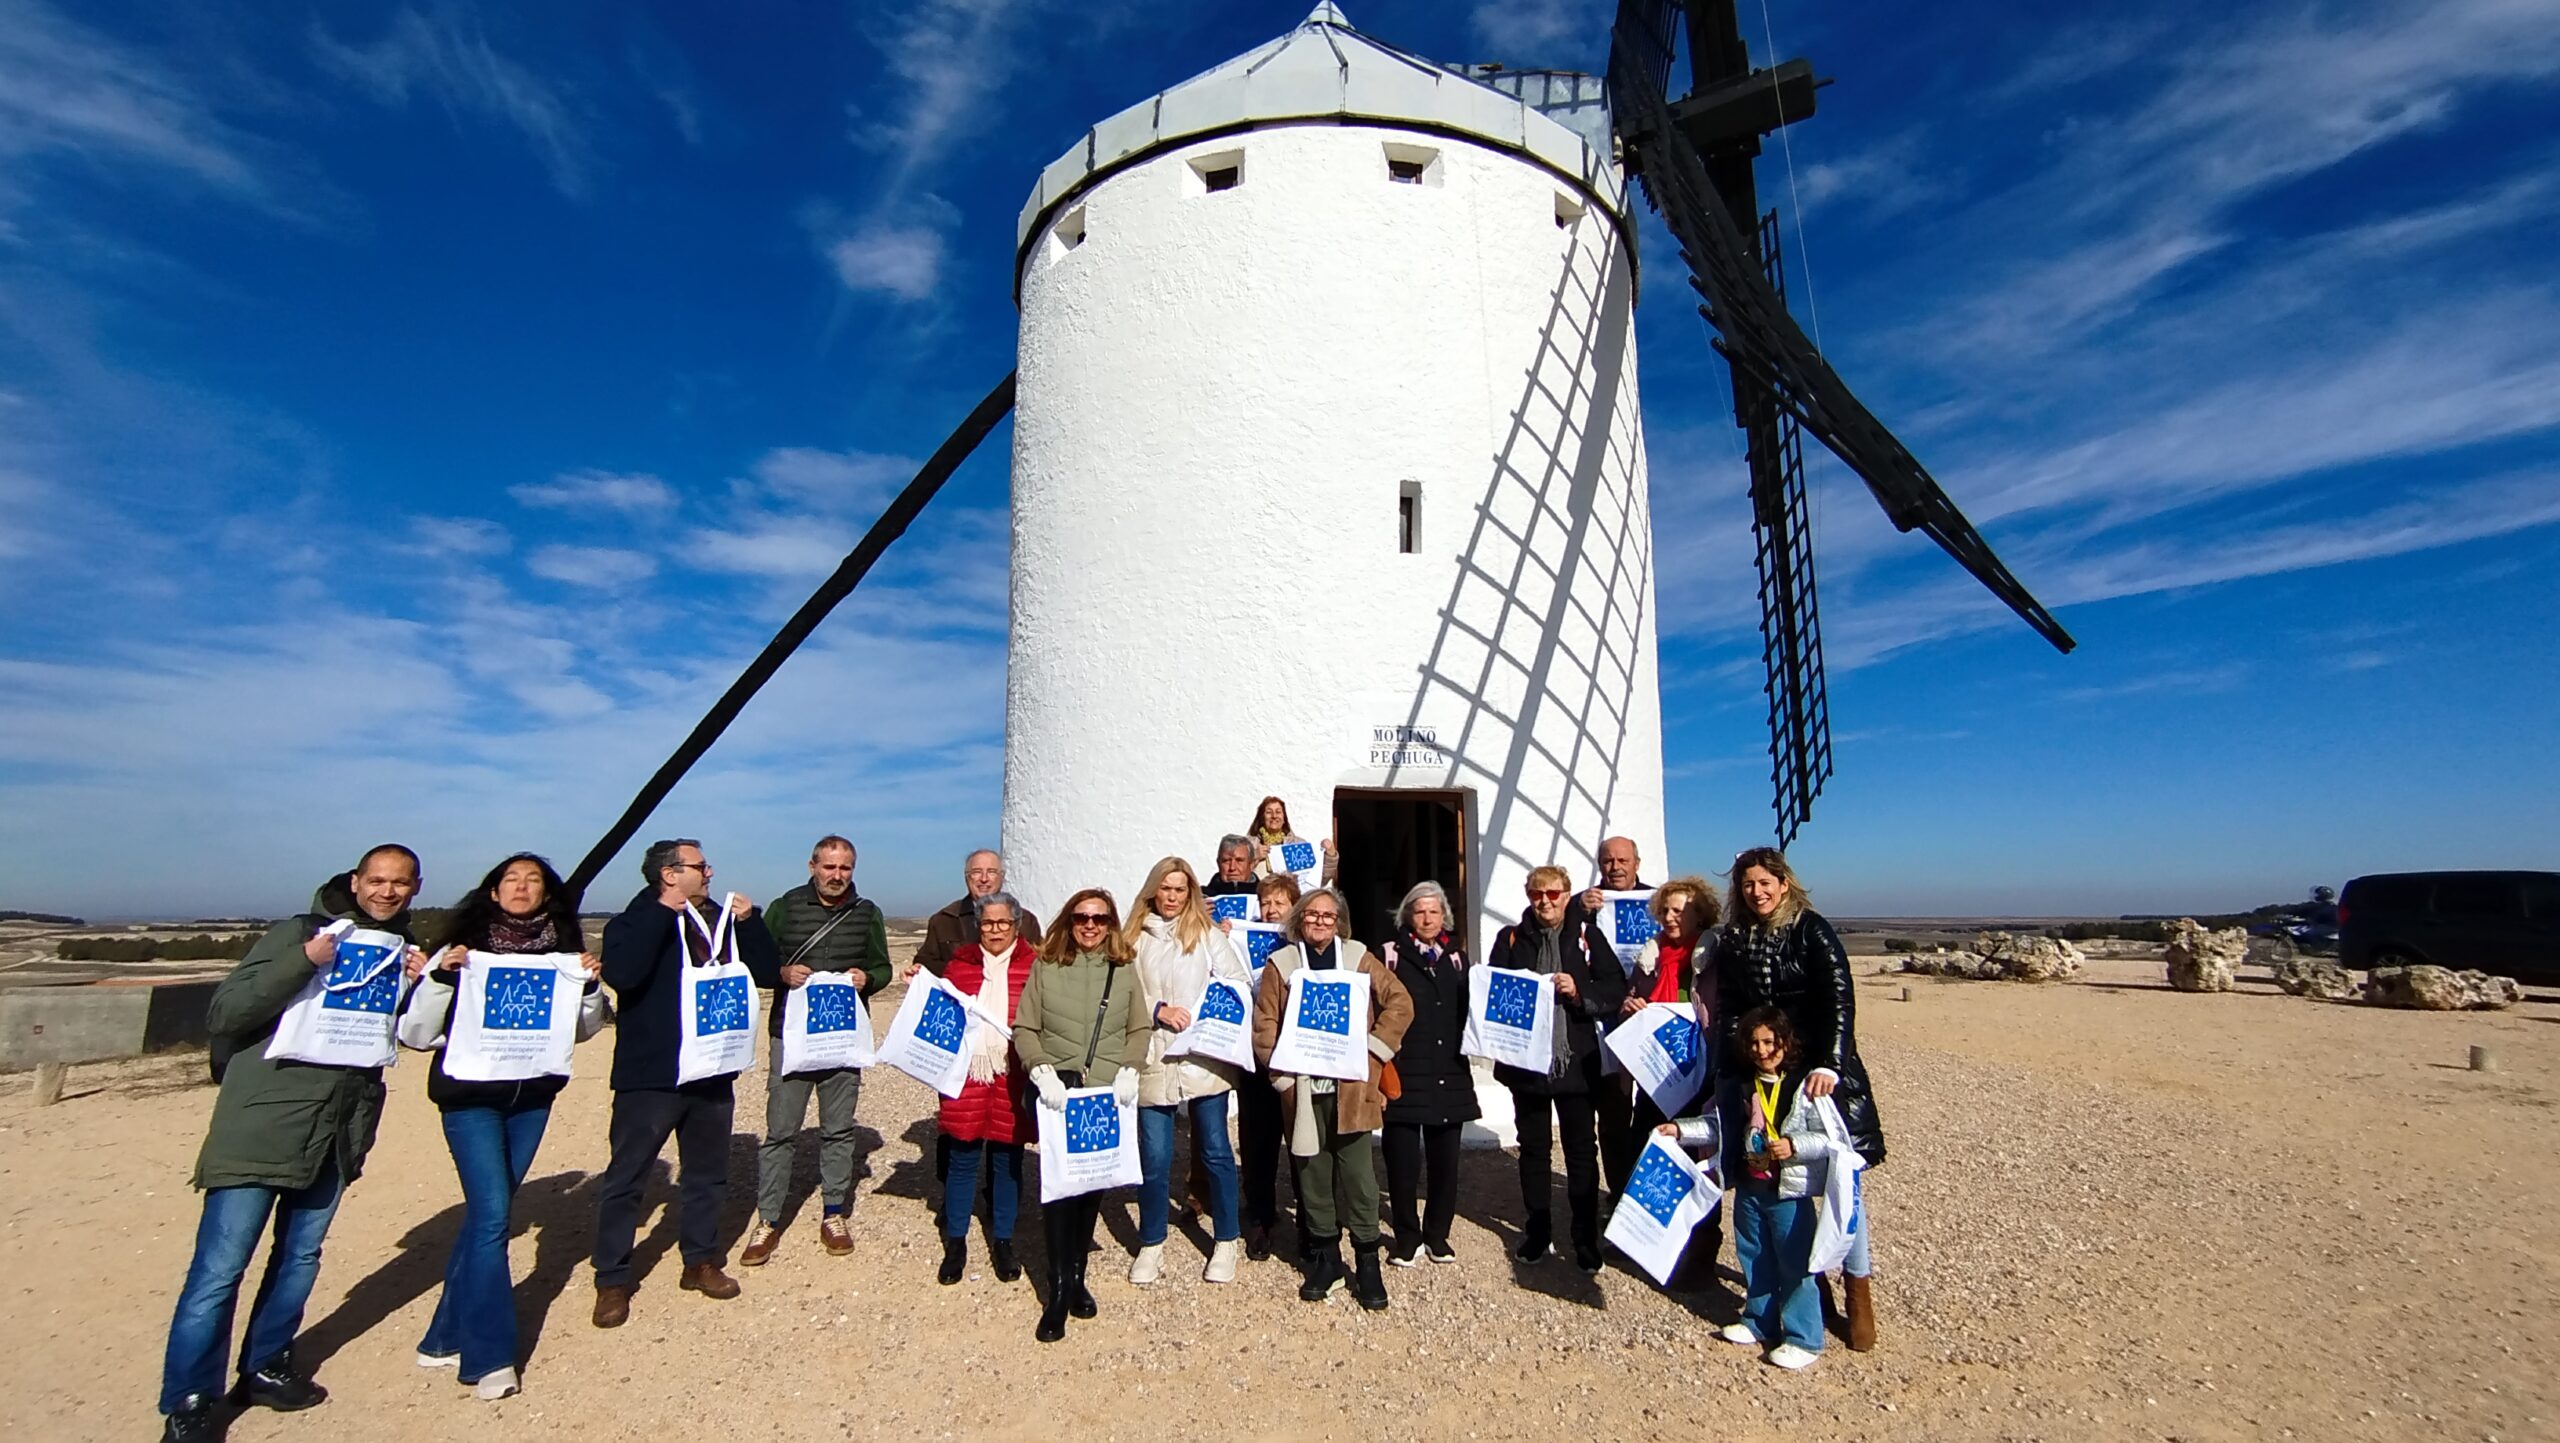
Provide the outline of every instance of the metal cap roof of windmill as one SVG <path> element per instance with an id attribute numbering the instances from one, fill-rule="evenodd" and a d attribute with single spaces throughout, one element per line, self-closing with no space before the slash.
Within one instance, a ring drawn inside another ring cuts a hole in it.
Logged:
<path id="1" fill-rule="evenodd" d="M 1801 438 L 1808 431 L 1862 481 L 1897 529 L 1923 533 L 2059 650 L 2071 651 L 2074 640 L 2010 572 L 1923 465 L 1850 390 L 1788 311 L 1775 213 L 1761 214 L 1752 167 L 1765 136 L 1813 114 L 1820 81 L 1804 59 L 1755 68 L 1739 31 L 1734 0 L 1620 0 L 1604 80 L 1564 73 L 1436 64 L 1360 33 L 1329 0 L 1284 35 L 1104 119 L 1041 173 L 1017 225 L 1025 249 L 1054 212 L 1116 171 L 1170 147 L 1267 125 L 1378 120 L 1439 131 L 1526 157 L 1603 198 L 1622 216 L 1630 177 L 1666 223 L 1732 378 L 1732 410 L 1746 438 L 1779 839 L 1791 841 L 1833 768 Z M 931 457 L 837 570 L 797 612 L 661 768 L 569 879 L 581 893 L 776 669 L 855 586 L 1014 403 L 1015 376 L 1008 374 Z M 1685 29 L 1693 86 L 1684 99 L 1668 98 L 1678 40 Z"/>

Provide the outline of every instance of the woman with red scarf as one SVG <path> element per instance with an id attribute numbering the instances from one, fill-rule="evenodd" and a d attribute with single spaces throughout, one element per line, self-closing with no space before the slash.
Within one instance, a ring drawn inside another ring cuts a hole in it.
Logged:
<path id="1" fill-rule="evenodd" d="M 1632 1017 L 1651 1003 L 1697 1003 L 1702 1018 L 1714 1011 L 1716 928 L 1721 910 L 1716 891 L 1702 878 L 1691 876 L 1666 881 L 1654 891 L 1646 906 L 1660 931 L 1644 944 L 1630 976 L 1621 1016 Z M 1627 1135 L 1612 1140 L 1606 1150 L 1611 1194 L 1620 1194 L 1649 1133 L 1667 1119 L 1642 1088 L 1637 1089 Z"/>

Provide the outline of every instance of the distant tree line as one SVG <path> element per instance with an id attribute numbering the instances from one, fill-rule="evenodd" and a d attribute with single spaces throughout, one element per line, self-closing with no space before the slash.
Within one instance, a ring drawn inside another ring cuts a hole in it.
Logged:
<path id="1" fill-rule="evenodd" d="M 84 919 L 67 915 L 15 910 L 0 910 L 0 922 L 28 922 L 52 925 L 73 926 L 86 926 Z"/>
<path id="2" fill-rule="evenodd" d="M 67 961 L 139 962 L 159 960 L 236 960 L 244 956 L 256 939 L 255 933 L 226 936 L 198 934 L 168 938 L 133 936 L 64 939 L 57 946 L 57 955 Z"/>

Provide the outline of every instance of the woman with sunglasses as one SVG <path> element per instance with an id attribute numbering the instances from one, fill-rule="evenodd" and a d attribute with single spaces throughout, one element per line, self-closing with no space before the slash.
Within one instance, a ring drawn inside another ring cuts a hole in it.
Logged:
<path id="1" fill-rule="evenodd" d="M 1056 927 L 1045 936 L 1016 1009 L 1012 1044 L 1044 1107 L 1063 1112 L 1070 1087 L 1110 1086 L 1121 1106 L 1135 1105 L 1150 1023 L 1134 974 L 1134 951 L 1122 933 L 1116 904 L 1106 890 L 1089 887 L 1069 897 Z M 1068 1315 L 1091 1320 L 1099 1309 L 1086 1284 L 1086 1269 L 1098 1214 L 1099 1194 L 1089 1192 L 1042 1206 L 1050 1292 L 1034 1335 L 1040 1342 L 1063 1339 Z"/>
<path id="2" fill-rule="evenodd" d="M 1756 1007 L 1775 1007 L 1791 1023 L 1808 1068 L 1801 1089 L 1809 1098 L 1832 1096 L 1856 1148 L 1870 1169 L 1882 1163 L 1887 1152 L 1868 1076 L 1856 1045 L 1854 983 L 1846 954 L 1833 927 L 1809 906 L 1809 897 L 1780 849 L 1756 846 L 1737 855 L 1732 872 L 1728 916 L 1715 952 L 1715 1057 L 1733 1056 L 1735 1020 Z M 1867 1228 L 1862 1228 L 1843 1265 L 1847 1340 L 1853 1351 L 1873 1348 L 1875 1335 Z"/>
<path id="3" fill-rule="evenodd" d="M 1571 881 L 1562 868 L 1549 865 L 1531 870 L 1526 885 L 1528 907 L 1517 925 L 1503 927 L 1485 957 L 1489 966 L 1555 976 L 1553 1046 L 1550 1066 L 1541 1072 L 1501 1064 L 1494 1074 L 1512 1093 L 1519 1137 L 1519 1175 L 1525 1212 L 1523 1239 L 1512 1255 L 1521 1264 L 1538 1263 L 1552 1254 L 1551 1147 L 1556 1131 L 1562 1132 L 1575 1262 L 1584 1273 L 1597 1275 L 1603 1265 L 1598 1195 L 1600 1178 L 1597 1096 L 1608 1083 L 1601 1075 L 1599 1022 L 1621 1015 L 1627 981 L 1609 938 L 1571 895 Z"/>

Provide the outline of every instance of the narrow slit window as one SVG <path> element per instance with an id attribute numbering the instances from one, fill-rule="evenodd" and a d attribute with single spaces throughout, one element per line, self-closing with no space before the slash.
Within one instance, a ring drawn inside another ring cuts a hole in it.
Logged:
<path id="1" fill-rule="evenodd" d="M 1443 184 L 1443 176 L 1440 153 L 1437 149 L 1394 142 L 1385 142 L 1383 149 L 1388 178 L 1391 183 L 1436 187 Z"/>
<path id="2" fill-rule="evenodd" d="M 1244 153 L 1241 148 L 1191 157 L 1188 164 L 1194 187 L 1193 194 L 1208 194 L 1236 189 L 1242 184 Z"/>
<path id="3" fill-rule="evenodd" d="M 1052 229 L 1047 250 L 1047 259 L 1053 263 L 1084 242 L 1087 232 L 1086 207 L 1077 206 L 1061 216 Z"/>
<path id="4" fill-rule="evenodd" d="M 1568 195 L 1559 192 L 1555 198 L 1554 223 L 1560 229 L 1571 230 L 1585 213 L 1585 206 Z"/>
<path id="5" fill-rule="evenodd" d="M 1420 548 L 1421 506 L 1420 486 L 1418 482 L 1408 481 L 1401 484 L 1398 500 L 1398 549 L 1400 554 L 1416 554 Z"/>

